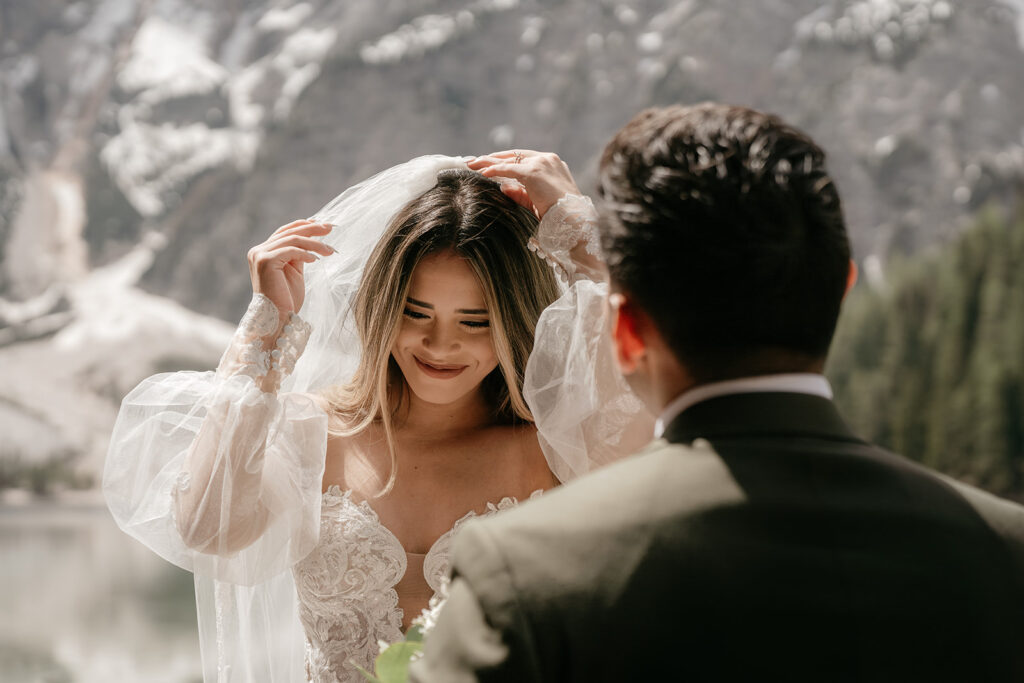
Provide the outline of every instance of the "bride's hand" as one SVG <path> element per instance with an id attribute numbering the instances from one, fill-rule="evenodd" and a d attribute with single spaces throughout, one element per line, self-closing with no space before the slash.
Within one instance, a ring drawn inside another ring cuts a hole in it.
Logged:
<path id="1" fill-rule="evenodd" d="M 331 231 L 332 226 L 307 220 L 298 220 L 278 228 L 267 240 L 249 250 L 248 257 L 250 276 L 254 293 L 260 293 L 268 297 L 277 307 L 282 317 L 298 312 L 302 305 L 304 297 L 303 269 L 305 264 L 318 260 L 318 254 L 325 256 L 334 253 L 334 249 L 313 237 L 322 237 Z"/>
<path id="2" fill-rule="evenodd" d="M 540 219 L 566 193 L 581 194 L 579 189 L 568 167 L 556 154 L 527 150 L 509 150 L 478 157 L 468 162 L 468 167 L 488 177 L 512 178 L 519 183 L 502 183 L 502 191 L 518 203 L 534 211 Z"/>

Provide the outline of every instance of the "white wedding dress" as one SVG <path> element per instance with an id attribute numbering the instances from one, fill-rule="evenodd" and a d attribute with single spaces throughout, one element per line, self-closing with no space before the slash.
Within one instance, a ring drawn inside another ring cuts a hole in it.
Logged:
<path id="1" fill-rule="evenodd" d="M 331 232 L 348 260 L 325 259 L 306 268 L 307 296 L 302 311 L 283 332 L 274 356 L 264 353 L 258 339 L 276 326 L 276 308 L 257 294 L 217 371 L 168 373 L 146 379 L 123 400 L 105 468 L 103 490 L 118 526 L 172 563 L 194 572 L 205 683 L 355 683 L 363 680 L 355 665 L 371 671 L 380 643 L 401 640 L 403 617 L 395 587 L 407 572 L 409 555 L 367 503 L 334 486 L 322 492 L 328 418 L 314 391 L 345 380 L 355 363 L 344 312 L 366 257 L 392 215 L 407 202 L 433 186 L 440 169 L 466 167 L 461 159 L 423 156 L 351 188 L 312 218 L 350 228 Z M 604 330 L 606 285 L 578 267 L 573 253 L 597 252 L 590 200 L 569 195 L 547 213 L 530 247 L 552 264 L 565 283 L 563 295 L 541 315 L 524 383 L 524 395 L 537 421 L 539 438 L 552 471 L 563 482 L 635 449 L 650 437 L 652 421 L 615 369 Z M 421 558 L 425 581 L 435 593 L 445 584 L 453 535 L 468 519 L 513 507 L 518 501 L 508 497 L 467 513 Z M 282 381 L 280 392 L 267 392 L 260 385 L 269 372 Z M 193 462 L 194 443 L 214 457 Z"/>

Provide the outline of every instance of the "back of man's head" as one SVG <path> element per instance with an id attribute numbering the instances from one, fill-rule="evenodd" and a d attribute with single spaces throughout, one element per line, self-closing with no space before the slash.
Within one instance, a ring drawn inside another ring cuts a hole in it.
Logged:
<path id="1" fill-rule="evenodd" d="M 599 191 L 602 200 L 602 235 L 614 287 L 626 293 L 651 319 L 675 355 L 699 382 L 798 369 L 801 363 L 823 360 L 831 341 L 847 282 L 850 252 L 838 193 L 824 166 L 824 153 L 810 138 L 775 117 L 748 109 L 709 103 L 688 107 L 676 106 L 640 112 L 607 145 L 601 161 Z"/>

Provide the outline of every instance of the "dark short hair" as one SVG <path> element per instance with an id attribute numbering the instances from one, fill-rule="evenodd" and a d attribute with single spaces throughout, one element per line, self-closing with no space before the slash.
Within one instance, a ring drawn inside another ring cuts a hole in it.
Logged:
<path id="1" fill-rule="evenodd" d="M 770 358 L 822 359 L 830 346 L 847 280 L 850 252 L 839 195 L 825 168 L 825 154 L 808 136 L 774 116 L 745 108 L 706 103 L 644 110 L 619 131 L 605 149 L 600 163 L 601 233 L 613 286 L 627 293 L 648 314 L 679 360 L 701 381 L 760 372 L 748 360 Z M 780 371 L 785 367 L 765 367 L 762 372 Z"/>

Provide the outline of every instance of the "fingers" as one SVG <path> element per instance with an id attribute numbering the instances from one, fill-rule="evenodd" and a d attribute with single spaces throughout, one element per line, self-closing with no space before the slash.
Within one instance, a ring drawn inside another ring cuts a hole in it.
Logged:
<path id="1" fill-rule="evenodd" d="M 533 212 L 536 210 L 532 201 L 525 187 L 519 181 L 512 179 L 504 179 L 500 184 L 500 188 L 503 193 L 517 203 Z"/>
<path id="2" fill-rule="evenodd" d="M 473 169 L 487 177 L 506 177 L 515 179 L 520 181 L 531 175 L 530 171 L 521 164 L 509 163 L 493 162 L 489 165 Z"/>
<path id="3" fill-rule="evenodd" d="M 318 235 L 322 236 L 330 233 L 333 227 L 331 224 L 313 222 L 307 219 L 303 219 L 289 223 L 278 228 L 272 233 L 271 238 L 277 237 L 286 234 Z"/>
<path id="4" fill-rule="evenodd" d="M 551 206 L 566 194 L 579 194 L 579 190 L 569 168 L 556 154 L 531 150 L 504 150 L 473 159 L 466 163 L 470 168 L 488 177 L 499 177 L 510 178 L 522 184 L 534 211 L 538 217 L 542 217 Z M 503 191 L 518 202 L 527 205 L 518 198 L 518 190 L 505 188 L 503 183 Z"/>
<path id="5" fill-rule="evenodd" d="M 291 262 L 298 261 L 310 263 L 318 260 L 316 254 L 304 249 L 297 247 L 287 246 L 269 250 L 263 253 L 263 258 L 258 260 L 257 264 L 265 267 L 274 263 L 287 264 Z"/>
<path id="6" fill-rule="evenodd" d="M 335 253 L 335 249 L 319 240 L 296 233 L 290 233 L 269 240 L 263 244 L 265 249 L 271 250 L 283 247 L 296 247 L 317 253 L 326 256 Z"/>

